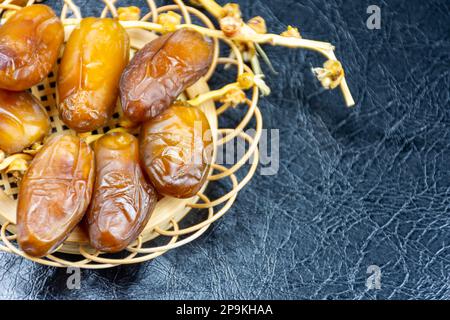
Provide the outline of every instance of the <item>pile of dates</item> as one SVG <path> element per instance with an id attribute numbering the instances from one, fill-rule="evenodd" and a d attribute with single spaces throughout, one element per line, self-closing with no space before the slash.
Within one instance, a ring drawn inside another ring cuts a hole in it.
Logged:
<path id="1" fill-rule="evenodd" d="M 211 40 L 194 31 L 182 30 L 166 34 L 147 44 L 129 62 L 130 42 L 128 34 L 117 20 L 106 18 L 84 18 L 71 34 L 65 46 L 57 77 L 57 98 L 60 117 L 73 133 L 55 134 L 49 137 L 33 159 L 20 184 L 17 213 L 17 230 L 18 242 L 23 251 L 32 256 L 42 257 L 57 249 L 78 224 L 87 231 L 91 245 L 101 252 L 119 252 L 135 241 L 146 225 L 160 196 L 187 198 L 195 196 L 206 180 L 209 169 L 212 145 L 208 120 L 201 110 L 175 99 L 187 88 L 204 76 L 211 65 L 213 48 Z M 44 80 L 55 65 L 64 41 L 64 27 L 53 11 L 46 5 L 32 5 L 22 9 L 9 18 L 0 28 L 0 149 L 9 154 L 17 153 L 46 138 L 50 134 L 51 122 L 39 100 L 26 90 Z M 125 132 L 107 133 L 90 145 L 76 134 L 92 131 L 104 126 L 112 115 L 119 98 L 125 117 L 141 130 L 138 137 Z"/>

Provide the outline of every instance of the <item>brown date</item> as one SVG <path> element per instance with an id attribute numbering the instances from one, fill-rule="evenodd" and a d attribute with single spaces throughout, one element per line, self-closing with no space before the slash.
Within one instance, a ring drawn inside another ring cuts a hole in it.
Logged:
<path id="1" fill-rule="evenodd" d="M 139 236 L 148 221 L 157 201 L 156 193 L 153 188 L 145 179 L 139 163 L 139 147 L 138 140 L 129 133 L 108 133 L 97 141 L 94 148 L 96 163 L 96 178 L 93 197 L 91 205 L 86 216 L 89 236 L 91 245 L 98 250 L 105 252 L 118 252 L 125 248 Z"/>
<path id="2" fill-rule="evenodd" d="M 90 147 L 77 136 L 66 134 L 53 136 L 33 159 L 29 168 L 23 178 L 19 191 L 17 217 L 18 242 L 23 251 L 32 256 L 41 257 L 50 253 L 58 247 L 69 235 L 82 218 L 90 202 L 94 180 L 94 155 Z"/>
<path id="3" fill-rule="evenodd" d="M 155 118 L 144 123 L 141 129 L 140 144 L 141 159 L 145 169 L 151 181 L 158 193 L 179 198 L 188 198 L 193 196 L 199 191 L 206 179 L 212 155 L 212 148 L 211 133 L 209 123 L 203 112 L 197 108 L 181 105 L 172 105 Z"/>
<path id="4" fill-rule="evenodd" d="M 36 142 L 41 140 L 49 133 L 50 125 L 47 113 L 38 100 L 31 93 L 25 92 L 13 92 L 0 89 L 0 149 L 9 154 L 20 152 Z"/>
<path id="5" fill-rule="evenodd" d="M 172 104 L 177 97 L 188 87 L 192 85 L 206 74 L 211 64 L 213 55 L 213 48 L 212 41 L 195 31 L 182 29 L 172 33 L 167 34 L 149 43 L 137 52 L 123 73 L 120 84 L 120 90 L 122 106 L 125 114 L 131 121 L 138 123 L 148 120 L 156 116 Z"/>
<path id="6" fill-rule="evenodd" d="M 129 60 L 130 41 L 127 33 L 117 20 L 106 18 L 85 18 L 70 36 L 65 48 L 59 69 L 57 86 L 60 114 L 62 119 L 70 128 L 80 132 L 92 131 L 104 125 L 112 114 L 115 108 L 119 92 L 119 83 L 122 72 Z"/>
<path id="7" fill-rule="evenodd" d="M 20 10 L 7 20 L 5 24 L 0 27 L 0 88 L 15 91 L 21 91 L 30 88 L 43 80 L 48 74 L 56 62 L 62 44 L 64 39 L 64 29 L 62 23 L 48 6 L 42 5 L 31 5 Z"/>

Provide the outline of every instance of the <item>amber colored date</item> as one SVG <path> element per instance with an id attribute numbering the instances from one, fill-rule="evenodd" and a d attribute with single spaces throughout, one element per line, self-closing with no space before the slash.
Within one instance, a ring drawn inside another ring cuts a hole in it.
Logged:
<path id="1" fill-rule="evenodd" d="M 129 60 L 129 49 L 130 43 L 128 34 L 117 20 L 106 18 L 84 18 L 76 29 L 72 32 L 66 45 L 58 73 L 57 87 L 60 113 L 62 120 L 71 128 L 79 132 L 88 132 L 105 125 L 115 108 L 119 92 L 119 83 L 122 72 Z"/>
<path id="2" fill-rule="evenodd" d="M 141 160 L 150 179 L 158 193 L 179 198 L 188 198 L 194 196 L 200 189 L 206 180 L 212 154 L 212 148 L 211 133 L 209 123 L 203 112 L 197 108 L 180 105 L 172 105 L 155 118 L 144 123 L 141 129 L 140 144 Z"/>
<path id="3" fill-rule="evenodd" d="M 17 215 L 17 230 L 18 242 L 23 251 L 29 255 L 39 257 L 47 255 L 57 248 L 69 235 L 72 230 L 81 220 L 90 202 L 94 180 L 94 156 L 90 147 L 76 136 L 67 134 L 52 137 L 33 159 L 21 183 L 19 193 Z"/>
<path id="4" fill-rule="evenodd" d="M 96 163 L 96 179 L 92 203 L 86 216 L 89 236 L 91 245 L 98 250 L 105 252 L 118 252 L 125 248 L 139 236 L 148 221 L 157 201 L 156 193 L 151 185 L 147 183 L 139 164 L 139 148 L 138 140 L 130 134 L 117 132 L 105 135 L 96 142 L 94 147 Z"/>
<path id="5" fill-rule="evenodd" d="M 48 74 L 56 62 L 62 44 L 64 39 L 64 29 L 62 23 L 48 6 L 42 5 L 32 5 L 22 9 L 7 20 L 5 24 L 0 27 L 0 88 L 15 91 L 21 91 L 30 88 L 43 80 Z"/>
<path id="6" fill-rule="evenodd" d="M 125 70 L 121 78 L 120 89 L 122 107 L 126 116 L 133 122 L 138 123 L 153 118 L 171 105 L 174 101 L 185 89 L 193 84 L 206 74 L 212 62 L 213 48 L 211 40 L 195 31 L 182 29 L 173 33 L 167 34 L 151 42 L 137 52 Z"/>
<path id="7" fill-rule="evenodd" d="M 21 6 L 25 6 L 27 4 L 28 0 L 13 0 L 9 3 Z M 0 1 L 0 3 L 4 2 L 5 1 Z"/>
<path id="8" fill-rule="evenodd" d="M 47 113 L 38 100 L 31 94 L 27 92 L 16 92 L 0 89 L 0 149 L 9 154 L 20 152 L 30 146 L 34 143 L 40 141 L 49 133 L 50 125 Z"/>

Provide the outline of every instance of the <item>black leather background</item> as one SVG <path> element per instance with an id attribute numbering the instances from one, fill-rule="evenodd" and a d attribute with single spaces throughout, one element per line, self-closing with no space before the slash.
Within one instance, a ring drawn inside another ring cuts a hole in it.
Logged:
<path id="1" fill-rule="evenodd" d="M 333 42 L 347 72 L 349 85 L 357 102 L 355 109 L 346 109 L 339 91 L 324 92 L 311 74 L 310 68 L 321 64 L 323 59 L 314 53 L 270 47 L 266 50 L 280 74 L 267 77 L 274 94 L 260 102 L 265 128 L 280 129 L 280 171 L 274 176 L 257 175 L 241 193 L 232 209 L 198 240 L 147 263 L 101 271 L 82 271 L 81 290 L 67 290 L 65 270 L 43 267 L 8 254 L 0 254 L 0 297 L 8 299 L 243 299 L 379 299 L 383 298 L 422 299 L 450 298 L 450 107 L 449 103 L 450 73 L 450 1 L 362 0 L 240 1 L 245 17 L 260 15 L 266 18 L 270 31 L 279 33 L 289 24 L 299 26 L 304 37 Z M 382 14 L 381 30 L 366 29 L 367 7 L 372 4 L 380 5 Z M 379 265 L 382 273 L 380 290 L 367 290 L 366 283 L 368 265 Z M 78 1 L 84 14 L 99 14 L 98 1 Z M 241 113 L 233 110 L 224 117 L 223 125 L 232 124 Z M 225 76 L 217 74 L 214 84 L 217 88 Z M 60 1 L 46 1 L 59 11 Z M 211 197 L 222 191 L 209 189 Z"/>

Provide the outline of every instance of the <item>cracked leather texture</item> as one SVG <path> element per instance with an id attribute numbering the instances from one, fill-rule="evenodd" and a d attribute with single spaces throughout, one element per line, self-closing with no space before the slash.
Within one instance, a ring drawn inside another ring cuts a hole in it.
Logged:
<path id="1" fill-rule="evenodd" d="M 41 266 L 8 254 L 0 253 L 0 298 L 9 299 L 382 299 L 433 299 L 450 298 L 450 110 L 449 99 L 450 77 L 450 5 L 449 1 L 388 0 L 384 1 L 316 0 L 291 1 L 279 0 L 239 1 L 246 17 L 263 16 L 272 32 L 280 33 L 289 24 L 299 26 L 303 37 L 332 42 L 346 70 L 348 82 L 357 104 L 353 109 L 346 108 L 339 91 L 323 91 L 310 72 L 311 67 L 320 65 L 323 61 L 316 53 L 270 47 L 266 49 L 279 74 L 273 75 L 266 71 L 273 94 L 260 102 L 265 128 L 280 130 L 280 169 L 275 176 L 262 176 L 257 174 L 239 195 L 233 208 L 199 239 L 147 263 L 97 271 L 81 270 L 81 290 L 68 290 L 66 270 Z M 381 6 L 381 30 L 370 30 L 366 27 L 367 7 L 373 4 Z M 367 269 L 371 264 L 381 267 L 381 290 L 366 289 Z M 101 12 L 97 1 L 77 1 L 85 15 L 97 15 Z M 232 110 L 220 121 L 224 126 L 236 124 L 243 110 Z M 225 183 L 207 191 L 212 198 L 229 185 Z M 216 88 L 228 77 L 220 72 L 213 78 Z M 59 11 L 60 1 L 45 1 Z M 134 1 L 144 6 L 145 1 Z M 132 1 L 119 1 L 126 5 Z"/>

